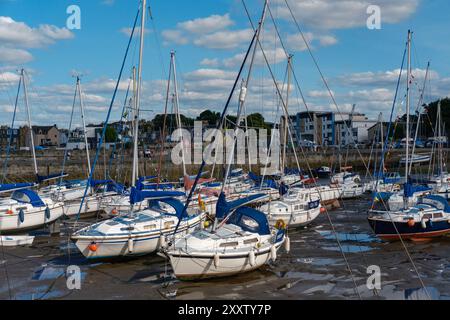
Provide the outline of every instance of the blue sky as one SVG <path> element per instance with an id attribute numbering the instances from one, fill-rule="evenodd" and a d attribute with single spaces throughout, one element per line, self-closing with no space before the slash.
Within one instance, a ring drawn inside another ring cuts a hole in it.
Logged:
<path id="1" fill-rule="evenodd" d="M 5 124 L 12 120 L 12 104 L 17 84 L 17 70 L 24 66 L 30 77 L 30 102 L 34 124 L 68 125 L 75 81 L 72 77 L 74 71 L 84 74 L 82 78 L 88 122 L 98 122 L 104 119 L 128 38 L 125 28 L 131 28 L 139 0 L 47 0 L 43 1 L 23 0 L 0 0 L 0 123 Z M 414 30 L 413 67 L 415 98 L 423 81 L 427 61 L 431 60 L 430 82 L 425 94 L 426 101 L 450 95 L 450 64 L 449 20 L 450 4 L 447 0 L 335 0 L 288 0 L 335 95 L 340 111 L 349 111 L 355 102 L 358 110 L 375 119 L 380 111 L 388 118 L 408 28 Z M 251 37 L 250 25 L 240 0 L 226 0 L 168 1 L 149 1 L 154 21 L 147 19 L 143 68 L 143 108 L 154 112 L 143 112 L 142 117 L 151 118 L 164 109 L 164 85 L 168 71 L 170 50 L 176 50 L 180 93 L 180 107 L 185 115 L 196 116 L 205 108 L 221 111 Z M 284 0 L 271 0 L 270 6 L 283 40 L 294 57 L 294 68 L 310 110 L 335 110 L 321 80 L 287 11 Z M 269 119 L 276 117 L 277 103 L 274 85 L 259 55 L 249 88 L 247 112 L 262 112 Z M 283 82 L 287 59 L 276 36 L 271 19 L 267 17 L 262 38 L 264 48 L 279 82 Z M 137 62 L 137 36 L 135 38 L 113 115 L 114 120 L 118 119 L 132 65 Z M 66 8 L 74 3 L 81 8 L 81 30 L 66 29 Z M 366 9 L 371 3 L 381 8 L 381 30 L 369 30 L 366 26 L 367 15 Z M 262 0 L 246 0 L 254 22 L 260 17 L 262 6 Z M 290 109 L 292 113 L 306 109 L 297 99 L 298 91 L 293 87 Z M 18 113 L 19 122 L 25 119 L 24 111 Z M 403 105 L 404 86 L 398 106 Z"/>

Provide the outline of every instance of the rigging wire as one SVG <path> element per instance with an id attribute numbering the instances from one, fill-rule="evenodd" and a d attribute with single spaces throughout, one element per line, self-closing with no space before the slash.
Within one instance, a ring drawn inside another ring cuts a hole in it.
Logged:
<path id="1" fill-rule="evenodd" d="M 354 275 L 343 249 L 338 237 L 330 216 L 326 209 L 328 219 L 343 257 L 351 277 L 354 285 L 355 292 L 360 300 L 361 297 Z M 257 39 L 257 44 L 260 48 L 264 59 L 270 74 L 273 80 L 284 110 L 285 114 L 288 114 L 286 105 L 279 88 L 275 76 L 268 60 L 265 52 L 259 39 Z M 253 29 L 254 29 L 254 24 L 253 26 L 252 20 L 245 3 L 245 0 L 241 0 Z M 290 126 L 292 125 L 291 120 L 288 116 L 287 121 L 291 124 L 287 126 L 290 132 Z M 307 161 L 307 164 L 311 173 L 312 171 Z M 303 154 L 306 156 L 304 152 L 302 147 L 300 146 Z M 321 199 L 320 192 L 318 192 L 320 197 Z M 291 131 L 289 135 L 292 135 Z"/>
<path id="2" fill-rule="evenodd" d="M 334 95 L 329 86 L 318 64 L 317 60 L 313 54 L 309 44 L 306 39 L 288 2 L 288 0 L 284 0 L 287 7 L 293 20 L 296 25 L 299 32 L 304 41 L 310 55 L 323 81 L 335 106 L 340 114 L 339 107 L 334 97 Z M 406 246 L 403 241 L 402 237 L 400 236 L 402 243 L 410 261 L 413 266 L 421 284 L 428 295 L 430 298 L 430 296 L 425 286 L 416 266 Z M 366 165 L 364 160 L 359 150 L 357 149 L 359 155 L 363 161 L 364 165 Z M 349 136 L 354 140 L 352 135 Z M 347 127 L 348 131 L 350 129 Z M 399 234 L 397 229 L 397 234 Z M 393 222 L 392 218 L 391 219 Z"/>

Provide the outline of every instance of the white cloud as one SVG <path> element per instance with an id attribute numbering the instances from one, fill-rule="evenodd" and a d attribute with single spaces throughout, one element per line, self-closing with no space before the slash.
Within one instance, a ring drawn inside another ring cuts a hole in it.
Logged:
<path id="1" fill-rule="evenodd" d="M 195 39 L 193 43 L 198 46 L 203 47 L 214 49 L 231 49 L 239 47 L 241 44 L 250 42 L 250 41 L 254 32 L 250 29 L 245 29 L 241 30 L 235 30 L 219 31 L 211 34 L 203 35 L 196 39 Z"/>
<path id="2" fill-rule="evenodd" d="M 3 47 L 0 46 L 0 61 L 4 63 L 8 63 L 21 64 L 29 62 L 33 60 L 33 57 L 31 53 L 27 51 L 22 49 L 18 49 Z"/>
<path id="3" fill-rule="evenodd" d="M 0 42 L 4 45 L 11 45 L 26 48 L 37 48 L 46 46 L 52 44 L 58 40 L 66 39 L 70 39 L 74 37 L 74 34 L 66 28 L 59 28 L 55 26 L 45 24 L 35 28 L 30 27 L 23 22 L 17 22 L 10 17 L 0 16 Z"/>
<path id="4" fill-rule="evenodd" d="M 416 10 L 419 4 L 419 0 L 378 0 L 375 2 L 368 0 L 343 0 L 339 1 L 329 0 L 315 0 L 311 1 L 297 0 L 287 0 L 298 22 L 311 28 L 318 29 L 325 29 L 329 30 L 350 28 L 366 26 L 366 22 L 368 17 L 367 10 L 368 6 L 374 4 L 380 6 L 382 23 L 397 23 L 406 19 L 412 15 Z M 279 16 L 289 21 L 293 21 L 284 0 L 274 0 L 273 3 L 277 8 Z"/>
<path id="5" fill-rule="evenodd" d="M 53 25 L 43 24 L 35 28 L 29 26 L 23 22 L 17 22 L 12 17 L 0 16 L 0 62 L 4 63 L 23 64 L 31 61 L 33 58 L 32 54 L 24 49 L 37 48 L 41 48 L 52 44 L 59 40 L 70 39 L 74 37 L 72 32 L 65 28 L 60 28 Z"/>
<path id="6" fill-rule="evenodd" d="M 165 44 L 172 43 L 183 45 L 187 44 L 189 42 L 188 38 L 184 35 L 182 31 L 173 29 L 168 29 L 163 31 L 162 30 L 162 35 L 165 41 Z"/>
<path id="7" fill-rule="evenodd" d="M 178 28 L 183 29 L 191 33 L 197 33 L 201 34 L 207 32 L 214 32 L 225 28 L 230 26 L 234 24 L 234 23 L 230 18 L 228 13 L 224 15 L 212 15 L 208 17 L 204 18 L 199 18 L 178 23 L 177 26 Z"/>
<path id="8" fill-rule="evenodd" d="M 218 58 L 208 59 L 210 58 L 205 58 L 200 61 L 200 65 L 203 66 L 212 67 L 216 67 L 220 65 L 220 62 Z"/>
<path id="9" fill-rule="evenodd" d="M 132 29 L 131 27 L 125 27 L 119 30 L 119 31 L 123 34 L 129 37 L 131 35 Z M 134 34 L 134 37 L 139 37 L 140 35 L 140 26 L 136 26 Z M 151 30 L 145 28 L 144 33 L 144 35 L 151 33 Z"/>

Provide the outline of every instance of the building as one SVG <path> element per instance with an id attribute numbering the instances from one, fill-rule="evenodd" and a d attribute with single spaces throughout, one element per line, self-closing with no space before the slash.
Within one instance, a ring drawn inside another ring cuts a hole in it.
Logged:
<path id="1" fill-rule="evenodd" d="M 363 115 L 360 114 L 356 116 L 351 116 L 348 120 L 340 121 L 336 121 L 336 144 L 339 145 L 344 146 L 356 144 L 365 144 L 369 143 L 369 129 L 374 126 L 379 122 L 375 120 L 370 120 Z"/>
<path id="2" fill-rule="evenodd" d="M 59 130 L 56 125 L 51 126 L 33 126 L 33 137 L 35 147 L 40 146 L 58 146 L 60 141 L 60 134 Z M 20 131 L 20 145 L 22 146 L 31 147 L 31 144 L 29 128 L 30 127 L 26 126 L 19 129 Z"/>
<path id="3" fill-rule="evenodd" d="M 371 143 L 375 142 L 376 143 L 381 142 L 380 129 L 380 123 L 376 123 L 376 124 L 369 128 L 368 131 L 368 141 Z M 386 138 L 386 134 L 389 126 L 389 122 L 383 122 L 383 132 L 382 132 L 384 141 Z M 394 126 L 392 126 L 391 129 L 392 130 Z"/>
<path id="4" fill-rule="evenodd" d="M 7 146 L 11 145 L 11 149 L 12 148 L 18 148 L 19 146 L 20 137 L 19 133 L 19 129 L 12 129 L 7 126 L 1 126 L 0 129 L 0 148 L 6 150 Z M 11 139 L 11 144 L 10 143 L 10 137 Z M 11 138 L 11 133 L 12 133 L 12 137 Z"/>

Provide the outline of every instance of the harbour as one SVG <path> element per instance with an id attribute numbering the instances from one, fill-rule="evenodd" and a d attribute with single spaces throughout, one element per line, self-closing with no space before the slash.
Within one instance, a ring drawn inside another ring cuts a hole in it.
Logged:
<path id="1" fill-rule="evenodd" d="M 63 230 L 60 237 L 38 236 L 31 247 L 21 248 L 3 248 L 6 263 L 2 261 L 2 275 L 7 266 L 12 298 L 29 300 L 64 299 L 119 299 L 177 299 L 181 300 L 214 299 L 234 300 L 249 299 L 266 300 L 289 299 L 358 299 L 350 276 L 326 217 L 322 215 L 314 224 L 303 230 L 289 232 L 293 250 L 288 254 L 282 253 L 274 263 L 257 271 L 228 278 L 197 282 L 183 282 L 173 278 L 170 267 L 164 259 L 156 255 L 122 261 L 86 261 L 68 240 Z M 332 220 L 358 286 L 358 290 L 364 299 L 422 300 L 428 298 L 417 277 L 400 243 L 385 243 L 374 237 L 367 222 L 365 208 L 370 199 L 353 200 L 343 208 L 331 213 Z M 450 272 L 448 247 L 450 238 L 419 245 L 408 243 L 408 249 L 426 285 L 427 290 L 434 300 L 448 300 L 450 296 L 449 286 Z M 379 265 L 382 271 L 382 290 L 376 293 L 366 288 L 367 266 Z M 80 265 L 82 275 L 81 290 L 67 290 L 66 279 L 64 275 L 68 265 Z M 0 297 L 9 300 L 7 284 L 2 282 Z"/>
<path id="2" fill-rule="evenodd" d="M 214 13 L 217 8 L 209 3 L 198 7 L 203 16 L 187 20 L 182 14 L 193 15 L 193 8 L 182 2 L 178 11 L 168 10 L 167 3 L 140 0 L 127 3 L 111 0 L 68 5 L 66 26 L 30 23 L 20 2 L 5 3 L 8 13 L 0 17 L 0 67 L 0 243 L 0 301 L 138 300 L 171 301 L 180 306 L 178 315 L 212 317 L 221 310 L 182 302 L 187 301 L 268 301 L 268 305 L 230 304 L 231 314 L 253 315 L 260 305 L 259 315 L 271 313 L 271 300 L 336 300 L 359 301 L 450 300 L 450 174 L 448 170 L 450 105 L 449 80 L 441 55 L 428 44 L 414 13 L 429 16 L 432 5 L 415 0 L 399 8 L 397 1 L 380 6 L 354 0 L 345 3 L 321 0 L 307 5 L 297 0 L 221 3 L 225 13 Z M 365 59 L 353 59 L 344 68 L 335 61 L 357 55 L 343 41 L 364 42 Z M 101 28 L 89 28 L 99 22 L 81 11 L 108 7 L 105 16 L 116 16 Z M 354 16 L 354 22 L 331 15 L 312 21 L 324 9 Z M 72 59 L 69 79 L 61 74 L 62 56 Z M 381 15 L 409 11 L 385 20 L 396 32 L 381 28 Z M 76 47 L 88 49 L 89 59 L 73 54 Z M 52 46 L 59 58 L 48 54 L 32 55 Z M 109 44 L 94 48 L 85 43 L 99 43 L 102 38 Z M 373 46 L 382 39 L 390 44 L 380 49 Z M 83 30 L 82 17 L 93 23 Z M 341 53 L 330 60 L 331 49 Z M 373 71 L 380 65 L 391 70 Z"/>

